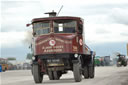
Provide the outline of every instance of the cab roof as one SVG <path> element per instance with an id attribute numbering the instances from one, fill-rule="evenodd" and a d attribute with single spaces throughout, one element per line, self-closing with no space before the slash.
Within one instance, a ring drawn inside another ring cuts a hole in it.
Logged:
<path id="1" fill-rule="evenodd" d="M 54 17 L 48 17 L 40 18 L 36 18 L 32 19 L 32 23 L 38 22 L 42 21 L 53 20 L 66 19 L 79 20 L 83 21 L 81 20 L 83 19 L 79 17 L 67 16 L 58 16 Z"/>

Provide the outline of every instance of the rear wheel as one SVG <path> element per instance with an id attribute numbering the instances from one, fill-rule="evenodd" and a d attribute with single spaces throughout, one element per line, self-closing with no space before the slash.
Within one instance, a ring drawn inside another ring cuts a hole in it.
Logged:
<path id="1" fill-rule="evenodd" d="M 127 61 L 125 61 L 124 64 L 124 66 L 127 66 Z"/>
<path id="2" fill-rule="evenodd" d="M 88 73 L 90 78 L 94 78 L 95 72 L 94 61 L 94 57 L 92 55 L 92 58 L 88 67 Z"/>
<path id="3" fill-rule="evenodd" d="M 80 68 L 80 64 L 79 63 L 75 63 L 74 62 L 73 67 L 74 78 L 76 82 L 80 82 L 82 79 L 81 71 Z"/>
<path id="4" fill-rule="evenodd" d="M 48 71 L 48 75 L 50 80 L 54 80 L 54 78 L 53 71 Z"/>
<path id="5" fill-rule="evenodd" d="M 33 76 L 33 67 L 32 65 L 31 72 Z"/>
<path id="6" fill-rule="evenodd" d="M 32 71 L 33 69 L 33 75 L 35 83 L 42 83 L 43 78 L 43 74 L 41 74 L 41 71 L 39 70 L 41 70 L 39 66 L 40 65 L 33 65 Z"/>
<path id="7" fill-rule="evenodd" d="M 60 77 L 57 71 L 53 71 L 54 78 L 55 80 L 59 80 Z"/>
<path id="8" fill-rule="evenodd" d="M 89 76 L 90 78 L 94 78 L 94 66 L 89 66 L 89 70 L 88 68 L 89 72 Z"/>
<path id="9" fill-rule="evenodd" d="M 89 67 L 85 66 L 82 73 L 83 73 L 84 78 L 87 79 L 89 78 L 88 69 L 88 68 Z"/>

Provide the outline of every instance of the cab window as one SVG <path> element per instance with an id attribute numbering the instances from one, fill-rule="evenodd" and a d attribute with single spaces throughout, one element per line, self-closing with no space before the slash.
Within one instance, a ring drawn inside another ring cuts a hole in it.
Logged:
<path id="1" fill-rule="evenodd" d="M 76 27 L 76 21 L 72 20 L 58 20 L 54 21 L 54 25 L 53 23 L 54 27 L 54 32 L 57 33 L 75 33 Z"/>
<path id="2" fill-rule="evenodd" d="M 39 35 L 46 34 L 50 33 L 50 23 L 48 22 L 36 22 L 38 23 L 34 23 L 33 26 L 33 30 L 35 34 L 35 35 Z"/>

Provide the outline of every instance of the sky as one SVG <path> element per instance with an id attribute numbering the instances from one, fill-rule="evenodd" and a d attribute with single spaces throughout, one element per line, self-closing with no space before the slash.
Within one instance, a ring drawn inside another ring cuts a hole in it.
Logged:
<path id="1" fill-rule="evenodd" d="M 1 0 L 0 21 L 1 26 L 0 37 L 0 57 L 16 57 L 18 61 L 19 60 L 24 60 L 26 57 L 27 53 L 32 52 L 29 48 L 30 43 L 27 43 L 31 40 L 27 37 L 32 29 L 30 28 L 32 27 L 26 27 L 26 24 L 30 23 L 33 18 L 45 17 L 49 16 L 44 14 L 45 12 L 49 12 L 53 10 L 57 12 L 58 12 L 61 6 L 63 5 L 63 8 L 60 13 L 59 16 L 75 16 L 80 17 L 84 19 L 84 26 L 85 32 L 84 30 L 86 44 L 93 50 L 97 53 L 96 54 L 101 56 L 110 55 L 116 52 L 119 52 L 126 55 L 126 45 L 128 42 L 128 1 L 126 0 Z"/>

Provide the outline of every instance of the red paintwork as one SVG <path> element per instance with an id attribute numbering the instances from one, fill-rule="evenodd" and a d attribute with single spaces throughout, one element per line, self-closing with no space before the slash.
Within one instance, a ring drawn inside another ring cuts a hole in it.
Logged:
<path id="1" fill-rule="evenodd" d="M 72 49 L 73 43 L 73 41 L 77 42 L 75 41 L 76 35 L 74 34 L 75 35 L 71 34 L 66 34 L 68 35 L 60 34 L 50 34 L 48 35 L 43 35 L 37 38 L 36 43 L 36 54 L 39 55 L 44 54 L 48 54 L 63 53 L 74 53 Z M 49 42 L 51 41 L 49 40 L 54 40 L 55 41 L 55 45 L 53 46 L 51 46 Z M 54 49 L 54 53 L 53 51 Z M 50 52 L 51 51 L 53 52 Z"/>
<path id="2" fill-rule="evenodd" d="M 43 35 L 36 37 L 36 42 L 35 40 L 36 46 L 35 45 L 36 50 L 35 48 L 36 52 L 35 51 L 36 55 L 51 54 L 70 53 L 74 53 L 87 54 L 89 51 L 88 47 L 84 44 L 85 43 L 83 39 L 85 39 L 83 38 L 85 37 L 80 34 L 78 34 L 78 27 L 77 25 L 76 33 L 52 33 L 54 32 L 44 35 Z M 44 21 L 50 21 L 52 22 L 54 20 L 64 19 L 68 19 L 69 21 L 69 19 L 76 20 L 77 22 L 77 24 L 83 24 L 82 19 L 78 17 L 50 17 L 46 18 L 37 18 L 32 20 L 32 23 Z M 51 26 L 51 27 L 53 31 L 52 23 Z M 83 43 L 83 44 L 82 44 L 79 43 Z M 53 41 L 50 41 L 51 40 Z"/>
<path id="3" fill-rule="evenodd" d="M 50 17 L 40 18 L 36 18 L 32 20 L 32 23 L 36 22 L 45 21 L 55 20 L 64 19 L 68 19 L 77 20 L 81 20 L 81 18 L 77 17 L 72 17 L 66 16 L 60 17 L 61 16 L 57 17 Z"/>
<path id="4" fill-rule="evenodd" d="M 38 59 L 38 64 L 41 65 L 42 65 L 41 68 L 41 72 L 46 72 L 46 70 L 43 65 L 44 65 L 43 61 L 40 59 Z"/>

